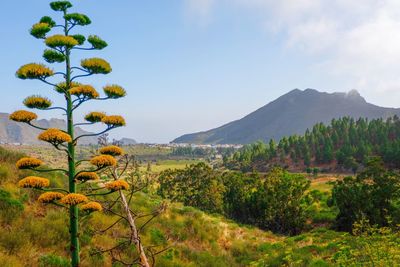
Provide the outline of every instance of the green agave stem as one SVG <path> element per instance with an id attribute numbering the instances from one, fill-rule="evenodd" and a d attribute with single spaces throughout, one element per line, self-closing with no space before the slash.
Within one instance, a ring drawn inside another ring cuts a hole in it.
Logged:
<path id="1" fill-rule="evenodd" d="M 79 242 L 78 207 L 74 205 L 70 207 L 69 216 L 70 214 L 70 239 L 71 267 L 78 267 L 80 264 L 80 247 Z M 76 170 L 75 167 L 75 143 L 72 142 L 68 144 L 68 153 L 69 151 L 68 160 L 69 189 L 69 193 L 76 193 L 76 186 L 74 178 Z M 67 108 L 67 131 L 73 141 L 74 137 L 73 110 L 73 106 L 71 96 L 68 91 L 66 94 Z M 71 70 L 70 53 L 70 49 L 66 49 L 66 88 L 71 88 Z M 68 35 L 68 23 L 65 19 L 65 27 L 64 31 L 66 36 Z M 64 11 L 64 15 L 66 15 L 66 11 Z"/>

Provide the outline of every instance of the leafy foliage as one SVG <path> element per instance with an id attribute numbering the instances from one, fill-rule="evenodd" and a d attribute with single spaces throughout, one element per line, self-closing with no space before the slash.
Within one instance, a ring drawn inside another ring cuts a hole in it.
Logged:
<path id="1" fill-rule="evenodd" d="M 280 233 L 295 234 L 301 231 L 304 227 L 307 216 L 306 209 L 306 192 L 310 185 L 309 181 L 300 175 L 291 174 L 279 168 L 274 169 L 263 178 L 255 173 L 249 176 L 238 172 L 227 172 L 223 174 L 212 169 L 204 163 L 200 163 L 181 170 L 166 170 L 159 175 L 159 194 L 163 197 L 210 212 L 218 212 L 240 222 L 251 224 Z"/>
<path id="2" fill-rule="evenodd" d="M 305 201 L 305 194 L 310 185 L 310 181 L 301 175 L 291 174 L 279 168 L 276 168 L 270 171 L 260 187 L 254 194 L 252 198 L 252 206 L 255 211 L 256 216 L 254 216 L 257 224 L 263 228 L 271 230 L 275 232 L 289 234 L 298 234 L 304 227 L 307 217 L 305 205 L 308 205 Z"/>
<path id="3" fill-rule="evenodd" d="M 223 212 L 223 195 L 224 187 L 221 179 L 209 166 L 204 163 L 198 163 L 198 164 L 190 166 L 183 170 L 167 170 L 161 173 L 159 177 L 159 181 L 160 185 L 159 189 L 159 193 L 162 197 L 183 203 L 186 205 L 196 207 L 202 210 L 213 212 Z"/>
<path id="4" fill-rule="evenodd" d="M 355 223 L 353 233 L 356 239 L 350 240 L 344 239 L 340 245 L 340 250 L 331 257 L 335 263 L 340 266 L 397 266 L 400 261 L 400 237 L 399 232 L 387 227 L 380 228 L 376 226 L 371 226 L 369 220 L 365 218 Z"/>
<path id="5" fill-rule="evenodd" d="M 399 197 L 400 189 L 400 174 L 385 170 L 383 163 L 380 158 L 374 158 L 367 164 L 367 168 L 356 177 L 348 177 L 335 183 L 332 192 L 332 204 L 338 206 L 339 213 L 336 219 L 337 227 L 342 230 L 351 231 L 354 223 L 364 218 L 369 220 L 373 225 L 384 226 L 388 226 L 391 219 L 397 220 L 393 223 L 400 223 L 397 213 L 398 207 L 395 205 Z"/>

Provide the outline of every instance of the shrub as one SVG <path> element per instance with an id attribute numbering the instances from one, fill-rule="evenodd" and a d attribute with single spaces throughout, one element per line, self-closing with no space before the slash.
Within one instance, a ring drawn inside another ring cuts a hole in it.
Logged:
<path id="1" fill-rule="evenodd" d="M 354 224 L 353 233 L 356 237 L 352 240 L 344 239 L 341 243 L 340 249 L 337 253 L 333 255 L 332 259 L 338 266 L 397 266 L 400 261 L 400 234 L 387 227 L 379 228 L 375 226 L 371 226 L 367 219 L 363 219 L 359 222 Z"/>
<path id="2" fill-rule="evenodd" d="M 70 266 L 70 262 L 66 259 L 52 254 L 48 254 L 48 255 L 41 256 L 39 259 L 39 267 L 68 267 Z"/>
<path id="3" fill-rule="evenodd" d="M 332 193 L 331 205 L 336 205 L 339 210 L 336 220 L 336 225 L 340 230 L 351 231 L 354 223 L 364 218 L 368 219 L 373 225 L 386 226 L 389 224 L 389 218 L 396 214 L 396 209 L 394 204 L 400 193 L 400 174 L 385 170 L 381 158 L 374 158 L 368 162 L 365 170 L 355 177 L 346 177 L 345 179 L 337 181 L 334 185 Z M 398 223 L 398 217 L 395 222 Z"/>
<path id="4" fill-rule="evenodd" d="M 194 165 L 191 165 L 183 170 L 167 170 L 162 172 L 159 177 L 160 186 L 158 192 L 162 197 L 181 202 L 186 205 L 196 207 L 204 211 L 213 212 L 223 212 L 223 197 L 224 187 L 221 179 L 218 174 L 211 169 L 206 163 L 199 163 Z"/>
<path id="5" fill-rule="evenodd" d="M 224 199 L 224 212 L 227 217 L 231 218 L 244 223 L 255 223 L 254 216 L 250 213 L 252 213 L 251 206 L 252 196 L 257 189 L 260 182 L 260 178 L 258 174 L 247 175 L 243 173 L 239 172 L 225 172 L 222 177 L 225 186 Z"/>
<path id="6" fill-rule="evenodd" d="M 275 232 L 293 235 L 298 233 L 304 228 L 307 216 L 306 209 L 306 193 L 311 183 L 303 175 L 291 174 L 280 168 L 276 168 L 267 174 L 267 176 L 260 188 L 255 192 L 249 205 L 254 212 L 254 217 L 257 223 L 261 227 Z"/>
<path id="7" fill-rule="evenodd" d="M 0 218 L 1 222 L 8 224 L 9 224 L 13 221 L 20 216 L 24 209 L 24 207 L 22 203 L 18 200 L 12 198 L 10 193 L 2 189 L 0 189 Z"/>

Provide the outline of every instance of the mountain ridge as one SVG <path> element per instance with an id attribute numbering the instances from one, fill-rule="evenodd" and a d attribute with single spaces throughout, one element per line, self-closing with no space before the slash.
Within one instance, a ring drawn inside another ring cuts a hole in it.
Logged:
<path id="1" fill-rule="evenodd" d="M 26 124 L 16 122 L 9 120 L 9 115 L 11 114 L 0 112 L 0 143 L 13 144 L 23 144 L 32 145 L 45 144 L 36 137 L 40 134 L 41 130 L 32 127 Z M 43 128 L 57 128 L 65 130 L 66 126 L 66 121 L 62 119 L 54 118 L 48 119 L 50 120 L 45 119 L 35 120 L 33 124 Z M 79 140 L 80 145 L 98 144 L 97 136 L 92 137 L 84 137 Z M 75 135 L 92 134 L 92 132 L 86 131 L 79 127 L 77 127 L 76 130 Z M 129 143 L 128 145 L 137 143 L 134 139 L 126 138 L 122 138 L 120 141 Z"/>
<path id="2" fill-rule="evenodd" d="M 266 142 L 272 139 L 279 141 L 282 137 L 297 134 L 303 134 L 307 129 L 320 122 L 326 123 L 330 122 L 333 118 L 338 118 L 346 116 L 357 118 L 364 117 L 369 119 L 380 118 L 386 118 L 395 115 L 400 115 L 400 109 L 380 107 L 376 105 L 369 103 L 355 90 L 347 92 L 337 92 L 333 93 L 321 92 L 315 89 L 308 88 L 304 90 L 294 89 L 238 120 L 233 121 L 216 128 L 210 130 L 184 135 L 173 140 L 172 143 L 213 144 L 246 144 L 261 140 Z"/>

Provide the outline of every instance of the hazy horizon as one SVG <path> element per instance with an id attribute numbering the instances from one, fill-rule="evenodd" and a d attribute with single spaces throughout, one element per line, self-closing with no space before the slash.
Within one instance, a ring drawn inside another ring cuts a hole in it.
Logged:
<path id="1" fill-rule="evenodd" d="M 400 93 L 400 79 L 396 71 L 400 60 L 400 2 L 392 0 L 336 1 L 308 0 L 291 1 L 249 0 L 181 0 L 144 2 L 121 0 L 116 3 L 100 0 L 95 4 L 79 0 L 73 2 L 75 11 L 85 13 L 92 19 L 92 24 L 82 32 L 100 35 L 110 44 L 104 51 L 77 53 L 83 57 L 100 56 L 110 61 L 114 71 L 109 75 L 87 79 L 99 89 L 105 84 L 116 83 L 126 87 L 129 96 L 123 100 L 97 103 L 81 110 L 80 115 L 92 110 L 100 110 L 125 115 L 128 126 L 113 132 L 114 136 L 133 138 L 140 142 L 166 143 L 183 134 L 207 130 L 240 118 L 294 89 L 314 88 L 320 91 L 333 92 L 346 92 L 355 88 L 368 102 L 385 107 L 399 107 Z M 45 14 L 59 20 L 58 15 L 47 7 L 50 1 L 42 0 L 28 2 L 5 0 L 2 7 L 9 11 L 0 18 L 3 26 L 0 33 L 6 37 L 0 50 L 3 66 L 0 74 L 3 84 L 2 112 L 9 112 L 23 108 L 22 101 L 25 97 L 34 94 L 46 95 L 57 102 L 62 99 L 48 87 L 36 81 L 22 81 L 15 78 L 15 72 L 20 65 L 32 62 L 43 62 L 41 55 L 45 47 L 42 42 L 31 37 L 27 30 Z M 55 113 L 40 112 L 41 118 L 57 117 Z"/>

